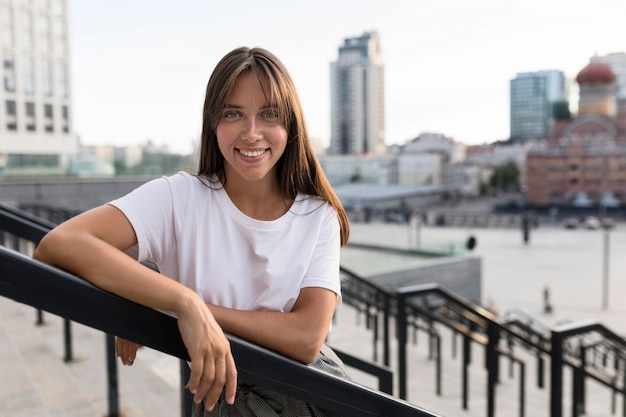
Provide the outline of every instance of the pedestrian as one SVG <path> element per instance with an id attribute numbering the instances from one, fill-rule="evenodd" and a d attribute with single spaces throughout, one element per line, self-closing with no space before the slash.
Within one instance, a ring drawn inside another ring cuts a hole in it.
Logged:
<path id="1" fill-rule="evenodd" d="M 224 331 L 285 355 L 305 364 L 314 364 L 346 377 L 340 361 L 324 344 L 335 308 L 340 301 L 339 248 L 347 243 L 349 228 L 348 217 L 317 161 L 308 134 L 303 113 L 293 81 L 281 61 L 265 49 L 241 47 L 229 52 L 219 61 L 208 81 L 204 105 L 199 167 L 196 174 L 183 172 L 150 181 L 123 197 L 83 213 L 56 227 L 41 240 L 33 257 L 77 275 L 103 289 L 143 305 L 173 312 L 190 358 L 191 375 L 188 384 L 195 404 L 193 416 L 330 415 L 314 406 L 238 381 L 236 366 Z M 140 345 L 117 337 L 116 352 L 123 364 L 132 365 Z M 152 260 L 158 267 L 159 273 L 136 261 Z"/>

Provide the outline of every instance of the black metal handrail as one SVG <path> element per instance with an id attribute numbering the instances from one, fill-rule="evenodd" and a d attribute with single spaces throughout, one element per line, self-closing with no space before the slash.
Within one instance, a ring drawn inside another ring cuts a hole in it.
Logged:
<path id="1" fill-rule="evenodd" d="M 71 274 L 46 265 L 16 251 L 0 246 L 0 294 L 21 303 L 30 305 L 108 333 L 120 336 L 184 360 L 189 358 L 179 333 L 175 317 L 170 314 L 145 307 L 106 292 Z M 227 335 L 238 367 L 239 376 L 245 380 L 305 401 L 349 417 L 374 416 L 400 416 L 435 417 L 435 415 L 411 404 L 388 395 L 320 371 L 231 335 Z"/>
<path id="2" fill-rule="evenodd" d="M 62 222 L 78 213 L 70 211 L 70 210 L 38 205 L 29 206 L 25 208 L 34 212 L 32 214 L 20 209 L 0 203 L 0 238 L 5 232 L 10 234 L 16 250 L 19 245 L 19 239 L 23 239 L 36 245 L 43 237 L 47 233 L 55 226 L 56 222 Z M 388 367 L 360 359 L 338 349 L 333 349 L 346 365 L 371 375 L 378 379 L 378 388 L 381 392 L 393 394 L 393 371 Z M 109 390 L 109 413 L 113 416 L 118 415 L 117 382 L 117 372 L 115 364 L 114 338 L 112 334 L 107 334 L 106 342 L 107 358 L 107 375 Z M 72 347 L 71 320 L 64 318 L 65 363 L 73 360 Z M 191 398 L 181 388 L 181 393 L 183 416 L 191 411 Z M 189 370 L 185 361 L 181 361 L 181 378 L 186 380 L 189 376 Z M 150 261 L 142 261 L 142 264 L 159 272 L 158 267 Z M 38 324 L 43 324 L 43 311 L 38 308 Z M 50 213 L 55 222 L 48 220 Z M 46 218 L 41 218 L 40 216 L 45 214 Z"/>

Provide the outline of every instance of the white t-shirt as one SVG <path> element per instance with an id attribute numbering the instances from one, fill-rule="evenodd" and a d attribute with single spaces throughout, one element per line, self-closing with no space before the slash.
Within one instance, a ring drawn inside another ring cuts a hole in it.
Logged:
<path id="1" fill-rule="evenodd" d="M 207 302 L 235 309 L 290 312 L 302 287 L 323 287 L 335 292 L 340 303 L 340 277 L 339 272 L 340 232 L 337 214 L 331 205 L 317 198 L 299 194 L 290 210 L 277 220 L 261 221 L 246 216 L 234 205 L 220 183 L 179 171 L 176 175 L 150 181 L 125 196 L 110 203 L 122 211 L 131 223 L 137 236 L 138 244 L 128 252 L 138 260 L 151 260 L 157 264 L 161 273 L 195 290 Z"/>

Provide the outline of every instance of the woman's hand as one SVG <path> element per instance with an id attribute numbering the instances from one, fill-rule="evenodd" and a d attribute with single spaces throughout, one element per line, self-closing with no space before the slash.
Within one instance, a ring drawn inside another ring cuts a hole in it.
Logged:
<path id="1" fill-rule="evenodd" d="M 143 346 L 136 343 L 122 338 L 116 337 L 115 345 L 116 355 L 118 357 L 121 359 L 123 365 L 127 365 L 129 366 L 133 365 L 136 355 L 137 350 Z"/>
<path id="2" fill-rule="evenodd" d="M 197 294 L 193 293 L 193 296 L 187 306 L 178 312 L 178 328 L 191 359 L 191 373 L 189 383 L 189 388 L 194 397 L 194 402 L 200 403 L 208 391 L 208 396 L 205 402 L 206 410 L 212 410 L 217 402 L 221 393 L 225 388 L 225 398 L 227 403 L 232 404 L 235 397 L 237 382 L 237 371 L 228 340 L 209 309 Z"/>

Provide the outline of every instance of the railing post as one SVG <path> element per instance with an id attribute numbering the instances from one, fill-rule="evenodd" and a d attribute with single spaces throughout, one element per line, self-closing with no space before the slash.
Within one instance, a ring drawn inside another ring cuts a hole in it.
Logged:
<path id="1" fill-rule="evenodd" d="M 585 413 L 585 405 L 586 401 L 585 396 L 585 384 L 586 354 L 587 348 L 581 343 L 580 350 L 580 365 L 573 369 L 573 409 L 572 416 L 577 417 Z"/>
<path id="2" fill-rule="evenodd" d="M 438 335 L 436 335 L 435 340 L 436 364 L 436 394 L 441 397 L 442 391 L 442 366 L 441 343 L 441 337 Z"/>
<path id="3" fill-rule="evenodd" d="M 537 351 L 537 384 L 538 388 L 544 388 L 545 382 L 544 374 L 545 370 L 545 363 L 544 359 L 541 354 L 540 351 Z"/>
<path id="4" fill-rule="evenodd" d="M 499 338 L 499 330 L 494 323 L 490 322 L 487 327 L 488 340 L 487 349 L 487 370 L 488 374 L 487 383 L 487 417 L 495 417 L 495 405 L 496 385 L 498 381 L 499 365 L 499 359 L 497 349 Z"/>
<path id="5" fill-rule="evenodd" d="M 520 374 L 519 379 L 520 377 L 519 386 L 519 417 L 524 417 L 526 409 L 526 367 L 524 362 L 520 361 L 519 364 Z"/>
<path id="6" fill-rule="evenodd" d="M 43 315 L 43 311 L 40 309 L 35 310 L 37 311 L 36 317 L 37 317 L 36 321 L 36 325 L 39 326 L 43 325 L 44 323 Z"/>
<path id="7" fill-rule="evenodd" d="M 384 309 L 384 324 L 383 329 L 384 335 L 383 360 L 383 364 L 388 367 L 390 366 L 390 331 L 391 301 L 391 297 L 387 294 L 383 294 L 384 299 L 383 303 Z"/>
<path id="8" fill-rule="evenodd" d="M 64 361 L 69 362 L 73 361 L 72 337 L 71 328 L 71 321 L 67 319 L 64 319 L 64 342 L 65 352 Z"/>
<path id="9" fill-rule="evenodd" d="M 563 338 L 560 332 L 552 329 L 551 336 L 551 350 L 550 354 L 551 358 L 550 398 L 550 417 L 563 417 L 562 410 L 562 402 L 563 390 L 562 386 L 563 380 Z"/>
<path id="10" fill-rule="evenodd" d="M 407 336 L 406 299 L 406 295 L 402 293 L 398 293 L 397 298 L 397 320 L 398 348 L 398 366 L 399 388 L 399 398 L 406 400 L 407 398 L 407 352 L 406 352 Z"/>
<path id="11" fill-rule="evenodd" d="M 116 358 L 115 351 L 115 336 L 106 333 L 106 353 L 107 375 L 108 405 L 108 417 L 119 417 L 119 404 L 118 379 Z"/>
<path id="12" fill-rule="evenodd" d="M 180 359 L 180 371 L 181 385 L 182 385 L 180 398 L 181 404 L 181 417 L 186 417 L 191 416 L 192 412 L 193 402 L 193 397 L 189 390 L 186 387 L 188 382 L 190 378 L 190 369 L 186 361 Z"/>
<path id="13" fill-rule="evenodd" d="M 469 383 L 468 379 L 469 375 L 468 369 L 471 362 L 471 341 L 470 337 L 466 335 L 462 335 L 463 347 L 462 370 L 462 408 L 467 411 L 468 407 L 468 399 Z"/>

